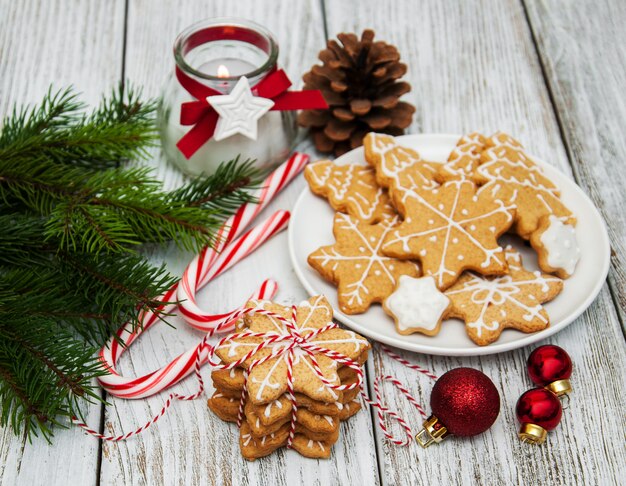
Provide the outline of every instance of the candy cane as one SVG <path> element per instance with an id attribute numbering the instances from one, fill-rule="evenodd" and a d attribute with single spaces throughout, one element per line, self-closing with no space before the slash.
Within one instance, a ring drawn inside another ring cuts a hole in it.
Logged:
<path id="1" fill-rule="evenodd" d="M 142 333 L 146 331 L 159 320 L 159 312 L 147 311 L 140 316 L 140 325 L 126 324 L 117 333 L 100 352 L 100 358 L 107 367 L 110 373 L 99 378 L 101 385 L 110 393 L 116 396 L 131 399 L 143 398 L 157 393 L 181 380 L 193 371 L 193 367 L 200 345 L 195 346 L 177 357 L 162 368 L 137 378 L 126 378 L 118 374 L 114 366 L 121 355 Z M 276 233 L 282 231 L 287 225 L 289 213 L 285 211 L 278 211 L 267 220 L 227 245 L 209 269 L 212 278 L 216 277 L 246 256 Z M 277 289 L 276 283 L 266 280 L 255 293 L 252 298 L 271 298 Z M 233 312 L 222 315 L 216 322 L 228 322 L 225 326 L 216 325 L 210 330 L 222 332 L 231 331 L 234 324 L 226 320 Z M 206 362 L 206 353 L 201 349 L 202 353 L 200 360 L 200 366 Z"/>
<path id="2" fill-rule="evenodd" d="M 244 204 L 218 231 L 216 248 L 205 247 L 187 268 L 182 279 L 157 299 L 164 304 L 155 311 L 143 311 L 139 317 L 139 325 L 125 324 L 101 350 L 100 358 L 111 374 L 99 378 L 102 386 L 112 395 L 128 398 L 139 398 L 156 393 L 172 385 L 192 372 L 191 362 L 195 348 L 187 351 L 162 368 L 142 377 L 131 379 L 120 376 L 115 369 L 117 361 L 123 352 L 143 333 L 160 320 L 160 315 L 172 313 L 177 307 L 167 302 L 189 298 L 193 300 L 192 311 L 196 306 L 195 293 L 203 286 L 260 246 L 265 241 L 286 226 L 289 216 L 287 212 L 278 212 L 265 223 L 258 226 L 239 238 L 240 234 L 286 185 L 301 171 L 308 161 L 308 156 L 297 152 L 265 179 L 260 189 L 253 194 L 257 202 Z M 232 313 L 209 315 L 203 312 L 196 316 L 186 308 L 181 308 L 181 316 L 195 327 L 203 330 L 224 331 L 228 329 L 218 329 L 220 322 L 224 322 Z M 267 279 L 250 298 L 265 299 L 272 298 L 277 289 L 276 283 Z"/>
<path id="3" fill-rule="evenodd" d="M 253 194 L 257 202 L 245 204 L 229 219 L 218 233 L 218 243 L 215 249 L 207 247 L 193 259 L 184 272 L 177 290 L 177 299 L 181 302 L 180 306 L 181 314 L 188 324 L 198 329 L 206 331 L 216 324 L 224 316 L 214 316 L 207 313 L 198 306 L 196 300 L 196 291 L 206 283 L 207 279 L 212 278 L 209 270 L 225 245 L 238 236 L 241 232 L 267 205 L 304 167 L 308 161 L 308 156 L 296 152 L 292 157 L 272 173 L 262 184 L 261 188 Z"/>

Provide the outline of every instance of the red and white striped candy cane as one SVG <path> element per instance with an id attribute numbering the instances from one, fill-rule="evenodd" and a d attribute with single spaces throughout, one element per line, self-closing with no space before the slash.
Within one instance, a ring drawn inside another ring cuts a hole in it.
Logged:
<path id="1" fill-rule="evenodd" d="M 196 291 L 204 285 L 212 276 L 209 270 L 225 245 L 238 236 L 241 232 L 267 205 L 304 167 L 309 159 L 307 155 L 296 152 L 293 156 L 268 176 L 261 186 L 253 195 L 258 202 L 245 204 L 229 219 L 218 233 L 218 243 L 215 248 L 206 248 L 192 260 L 184 272 L 179 284 L 177 292 L 177 300 L 181 301 L 180 308 L 181 314 L 188 324 L 198 329 L 208 331 L 222 316 L 212 316 L 198 306 L 196 300 Z"/>
<path id="2" fill-rule="evenodd" d="M 119 375 L 115 367 L 120 356 L 137 338 L 159 320 L 159 312 L 146 311 L 140 317 L 140 326 L 128 323 L 117 332 L 117 338 L 111 338 L 108 344 L 101 349 L 100 357 L 111 373 L 99 378 L 100 384 L 112 395 L 129 399 L 143 398 L 155 394 L 176 383 L 193 371 L 195 360 L 200 344 L 180 355 L 162 368 L 140 377 L 128 378 Z M 227 245 L 209 268 L 213 279 L 242 259 L 272 236 L 286 228 L 289 217 L 288 211 L 277 211 L 270 218 Z M 252 297 L 262 299 L 274 296 L 277 286 L 273 281 L 266 280 Z M 233 323 L 227 319 L 233 312 L 217 316 L 211 331 L 225 332 L 232 330 Z M 206 362 L 206 351 L 201 349 L 200 366 Z M 176 309 L 173 305 L 164 307 L 164 311 Z M 171 291 L 165 294 L 164 300 Z M 220 322 L 225 324 L 220 326 Z"/>
<path id="3" fill-rule="evenodd" d="M 121 355 L 139 336 L 157 322 L 160 314 L 174 312 L 176 305 L 165 303 L 192 297 L 195 307 L 195 293 L 204 285 L 251 252 L 270 237 L 285 227 L 289 216 L 287 212 L 278 212 L 265 223 L 258 226 L 241 237 L 237 237 L 290 181 L 301 171 L 308 161 L 308 155 L 295 152 L 291 157 L 268 176 L 254 196 L 257 202 L 245 204 L 230 218 L 224 224 L 217 234 L 217 243 L 215 248 L 206 247 L 189 265 L 181 281 L 173 286 L 158 299 L 165 304 L 156 312 L 146 311 L 139 316 L 140 326 L 124 325 L 101 351 L 99 356 L 111 373 L 98 379 L 102 386 L 112 395 L 128 398 L 139 398 L 156 393 L 172 385 L 190 373 L 193 350 L 189 350 L 164 367 L 145 376 L 132 379 L 122 377 L 116 372 L 115 365 Z M 224 322 L 231 313 L 212 315 L 202 313 L 198 317 L 179 306 L 183 318 L 198 329 L 217 331 L 220 322 Z M 277 289 L 276 283 L 267 279 L 251 298 L 272 298 Z M 180 295 L 177 290 L 184 287 Z"/>

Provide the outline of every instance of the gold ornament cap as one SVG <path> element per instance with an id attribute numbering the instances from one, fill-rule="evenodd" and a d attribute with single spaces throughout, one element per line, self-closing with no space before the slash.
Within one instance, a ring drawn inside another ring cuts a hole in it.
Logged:
<path id="1" fill-rule="evenodd" d="M 542 427 L 538 425 L 534 424 L 524 423 L 520 428 L 517 436 L 523 441 L 521 442 L 537 445 L 544 443 L 547 437 L 547 431 Z"/>
<path id="2" fill-rule="evenodd" d="M 563 380 L 558 380 L 548 384 L 545 388 L 553 393 L 559 397 L 569 394 L 572 390 L 571 384 L 569 379 L 561 379 Z"/>
<path id="3" fill-rule="evenodd" d="M 441 442 L 449 433 L 447 429 L 439 420 L 436 416 L 432 415 L 423 422 L 423 429 L 418 432 L 415 437 L 416 440 L 422 448 L 427 448 L 432 444 Z"/>

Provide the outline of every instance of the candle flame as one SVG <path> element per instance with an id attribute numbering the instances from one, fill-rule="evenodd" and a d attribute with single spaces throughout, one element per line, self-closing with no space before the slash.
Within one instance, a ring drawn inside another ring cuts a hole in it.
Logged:
<path id="1" fill-rule="evenodd" d="M 217 70 L 217 77 L 220 78 L 228 78 L 230 75 L 228 68 L 224 65 L 219 65 L 219 66 Z"/>

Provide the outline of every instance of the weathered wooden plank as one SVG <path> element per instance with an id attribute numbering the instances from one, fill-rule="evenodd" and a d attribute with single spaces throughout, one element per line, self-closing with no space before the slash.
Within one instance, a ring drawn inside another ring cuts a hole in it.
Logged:
<path id="1" fill-rule="evenodd" d="M 51 84 L 59 89 L 73 83 L 84 94 L 83 99 L 91 104 L 97 102 L 103 92 L 114 88 L 121 78 L 122 45 L 124 22 L 124 1 L 94 2 L 83 0 L 56 0 L 47 2 L 29 1 L 17 2 L 2 0 L 0 6 L 0 116 L 7 114 L 14 104 L 38 102 Z M 51 445 L 36 437 L 31 444 L 23 437 L 14 437 L 9 429 L 0 430 L 0 484 L 96 484 L 99 458 L 99 445 L 97 441 L 84 435 L 77 427 L 66 430 L 58 430 Z M 97 428 L 100 421 L 102 405 L 92 406 L 86 416 L 90 424 Z"/>
<path id="2" fill-rule="evenodd" d="M 526 7 L 531 25 L 561 125 L 569 158 L 573 166 L 576 179 L 599 207 L 607 223 L 613 251 L 609 278 L 623 326 L 625 321 L 626 297 L 626 177 L 622 166 L 626 153 L 626 142 L 622 132 L 623 121 L 626 117 L 626 102 L 623 95 L 626 78 L 625 54 L 626 32 L 623 27 L 626 20 L 626 6 L 624 2 L 605 0 L 600 2 L 584 1 L 572 8 L 570 3 L 562 1 L 526 1 Z"/>
<path id="3" fill-rule="evenodd" d="M 264 459 L 249 463 L 240 456 L 236 426 L 222 422 L 207 409 L 205 399 L 192 402 L 175 403 L 168 414 L 152 429 L 136 438 L 123 443 L 103 445 L 101 480 L 103 484 L 247 484 L 330 484 L 340 482 L 348 484 L 377 484 L 379 480 L 370 413 L 363 411 L 343 426 L 341 440 L 334 446 L 332 458 L 327 461 L 307 460 L 292 451 L 283 450 Z M 316 0 L 268 3 L 247 1 L 225 3 L 185 2 L 175 6 L 165 2 L 131 1 L 129 7 L 126 70 L 129 80 L 142 84 L 147 94 L 158 95 L 165 78 L 173 67 L 171 45 L 177 33 L 188 25 L 202 18 L 228 15 L 249 18 L 266 26 L 275 34 L 281 47 L 281 64 L 295 81 L 314 58 L 323 41 L 323 27 L 320 5 Z M 287 234 L 281 234 L 243 262 L 200 293 L 198 300 L 216 311 L 239 306 L 258 283 L 268 276 L 275 278 L 281 286 L 277 300 L 284 302 L 296 302 L 307 297 L 292 270 L 287 253 Z M 130 355 L 122 358 L 121 369 L 130 375 L 150 371 L 198 341 L 202 335 L 191 330 L 181 321 L 176 321 L 176 330 L 161 325 L 142 337 Z M 106 409 L 106 430 L 128 431 L 143 423 L 161 409 L 165 396 L 159 396 L 141 401 L 127 401 L 111 398 L 111 406 Z M 303 179 L 298 177 L 266 211 L 266 215 L 277 208 L 290 209 L 304 186 Z M 183 179 L 176 170 L 155 159 L 154 164 L 161 178 L 169 187 L 178 184 Z M 191 257 L 173 250 L 165 258 L 173 273 L 180 275 Z M 174 391 L 188 393 L 196 389 L 195 380 L 189 379 L 175 387 Z M 209 371 L 203 373 L 210 388 Z"/>
<path id="4" fill-rule="evenodd" d="M 374 28 L 380 38 L 396 44 L 409 66 L 408 79 L 414 87 L 407 99 L 417 106 L 417 114 L 411 132 L 432 132 L 457 133 L 480 130 L 488 133 L 500 129 L 513 133 L 535 154 L 571 175 L 571 170 L 522 6 L 515 1 L 432 2 L 424 1 L 404 2 L 360 1 L 357 8 L 350 2 L 325 2 L 330 37 L 341 31 L 360 31 L 367 27 Z M 610 294 L 606 286 L 592 307 L 566 330 L 550 340 L 569 351 L 576 365 L 572 403 L 559 429 L 551 435 L 548 445 L 534 449 L 519 442 L 516 436 L 517 425 L 513 409 L 518 396 L 531 385 L 524 369 L 528 349 L 482 358 L 443 358 L 406 353 L 408 358 L 441 374 L 455 366 L 471 366 L 481 369 L 493 379 L 502 394 L 501 416 L 490 432 L 470 440 L 453 439 L 424 451 L 414 444 L 403 450 L 379 440 L 383 483 L 390 484 L 421 482 L 435 484 L 556 484 L 609 484 L 624 476 L 625 452 L 623 443 L 624 413 L 614 382 L 624 383 L 626 375 L 624 342 Z M 369 364 L 370 380 L 377 374 L 395 374 L 427 405 L 431 382 L 378 353 Z M 410 405 L 391 388 L 385 387 L 384 399 L 418 428 L 420 420 Z M 596 168 L 602 164 L 602 157 L 588 153 L 587 164 Z"/>

